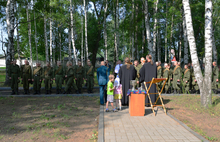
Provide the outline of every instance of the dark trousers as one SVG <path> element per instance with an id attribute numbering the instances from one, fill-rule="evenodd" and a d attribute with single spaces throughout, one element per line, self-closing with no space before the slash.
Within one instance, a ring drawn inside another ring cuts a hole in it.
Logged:
<path id="1" fill-rule="evenodd" d="M 100 104 L 103 105 L 104 103 L 104 95 L 105 85 L 99 85 L 100 93 Z"/>

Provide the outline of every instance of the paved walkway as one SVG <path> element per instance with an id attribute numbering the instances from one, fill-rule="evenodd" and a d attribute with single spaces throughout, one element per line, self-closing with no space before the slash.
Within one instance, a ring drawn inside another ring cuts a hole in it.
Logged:
<path id="1" fill-rule="evenodd" d="M 128 107 L 123 107 L 123 110 L 118 112 L 104 112 L 104 136 L 105 142 L 129 142 L 127 141 L 136 142 L 172 142 L 176 141 L 179 142 L 201 142 L 201 140 L 199 139 L 187 130 L 181 125 L 163 112 L 162 110 L 158 109 L 157 114 L 158 115 L 154 116 L 150 108 L 145 108 L 145 116 L 130 116 Z M 112 110 L 111 106 L 109 104 L 109 109 Z M 105 106 L 104 109 L 105 111 Z"/>

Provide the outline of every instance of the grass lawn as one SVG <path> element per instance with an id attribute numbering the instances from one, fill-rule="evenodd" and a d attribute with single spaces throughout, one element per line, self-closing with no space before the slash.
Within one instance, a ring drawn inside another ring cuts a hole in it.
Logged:
<path id="1" fill-rule="evenodd" d="M 6 69 L 6 67 L 0 67 L 0 69 Z"/>
<path id="2" fill-rule="evenodd" d="M 24 141 L 28 142 L 37 141 L 45 141 L 49 142 L 58 141 L 74 141 L 78 142 L 93 141 L 97 141 L 98 133 L 97 135 L 98 129 L 99 103 L 99 97 L 68 97 L 59 97 L 25 98 L 16 97 L 0 98 L 0 141 L 10 142 L 19 141 Z"/>
<path id="3" fill-rule="evenodd" d="M 200 99 L 200 95 L 184 95 L 182 96 L 163 96 L 164 102 L 168 112 L 184 123 L 189 127 L 199 134 L 206 138 L 207 140 L 215 142 L 220 141 L 220 113 L 220 97 L 216 96 L 213 96 L 212 100 L 213 104 L 207 109 L 201 107 Z"/>

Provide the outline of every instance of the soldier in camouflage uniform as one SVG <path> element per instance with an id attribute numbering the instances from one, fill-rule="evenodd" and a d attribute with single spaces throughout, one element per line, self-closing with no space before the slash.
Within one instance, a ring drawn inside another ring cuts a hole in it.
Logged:
<path id="1" fill-rule="evenodd" d="M 165 87 L 164 90 L 165 88 L 165 93 L 168 93 L 168 91 L 170 84 L 169 71 L 169 67 L 167 63 L 165 63 L 164 66 L 165 68 L 163 72 L 163 78 L 167 78 L 167 82 L 166 82 Z"/>
<path id="2" fill-rule="evenodd" d="M 174 94 L 179 93 L 180 93 L 180 86 L 179 88 L 181 76 L 181 72 L 180 65 L 179 67 L 176 61 L 174 63 L 175 67 L 173 71 L 173 84 Z"/>
<path id="3" fill-rule="evenodd" d="M 33 78 L 32 76 L 33 80 L 32 78 L 33 84 L 34 94 L 40 94 L 40 90 L 42 81 L 43 70 L 40 63 L 36 63 L 36 66 L 33 70 Z"/>
<path id="4" fill-rule="evenodd" d="M 24 94 L 29 94 L 29 84 L 32 79 L 32 72 L 31 67 L 28 62 L 27 60 L 23 61 L 25 62 L 25 65 L 22 65 L 21 68 L 21 78 L 23 85 L 24 90 Z"/>
<path id="5" fill-rule="evenodd" d="M 88 93 L 93 93 L 94 81 L 94 68 L 91 64 L 91 62 L 87 62 L 87 65 L 85 69 L 86 76 L 85 80 L 87 81 L 87 85 Z"/>
<path id="6" fill-rule="evenodd" d="M 183 81 L 183 85 L 185 89 L 187 95 L 189 93 L 190 85 L 190 75 L 191 77 L 190 69 L 188 69 L 188 65 L 185 65 L 184 68 L 185 69 L 184 74 Z"/>
<path id="7" fill-rule="evenodd" d="M 54 69 L 54 76 L 53 74 L 54 78 L 54 79 L 56 83 L 56 93 L 58 94 L 63 92 L 61 92 L 63 80 L 64 74 L 64 69 L 61 64 L 61 61 L 57 61 L 57 65 Z"/>
<path id="8" fill-rule="evenodd" d="M 139 83 L 138 85 L 139 81 L 138 83 L 139 79 L 140 75 L 139 77 L 139 70 L 141 69 L 138 68 L 139 64 L 138 60 L 135 60 L 134 62 L 134 66 L 137 71 L 137 76 L 135 80 L 138 82 L 134 87 L 134 88 L 138 88 L 139 87 Z"/>
<path id="9" fill-rule="evenodd" d="M 161 62 L 156 62 L 157 68 L 157 78 L 162 78 L 162 67 L 160 65 Z M 158 83 L 158 87 L 161 88 L 161 83 L 162 82 Z"/>
<path id="10" fill-rule="evenodd" d="M 51 94 L 51 89 L 53 81 L 53 68 L 51 66 L 50 62 L 47 62 L 47 66 L 45 68 L 44 66 L 43 79 L 44 81 L 46 94 Z"/>
<path id="11" fill-rule="evenodd" d="M 212 89 L 215 94 L 219 93 L 218 92 L 218 82 L 219 72 L 219 68 L 217 66 L 216 62 L 213 62 L 213 67 L 212 74 L 213 72 L 212 77 Z"/>
<path id="12" fill-rule="evenodd" d="M 192 83 L 192 93 L 196 92 L 194 93 L 199 94 L 199 87 L 196 79 L 194 74 L 193 63 L 192 65 L 191 71 Z"/>
<path id="13" fill-rule="evenodd" d="M 20 74 L 20 69 L 18 65 L 16 64 L 16 60 L 14 60 L 12 65 L 10 67 L 9 72 L 8 70 L 9 74 L 9 78 L 11 81 L 11 87 L 12 91 L 11 95 L 15 94 L 15 92 L 18 96 L 18 86 Z"/>
<path id="14" fill-rule="evenodd" d="M 78 62 L 78 66 L 75 67 L 75 77 L 76 83 L 78 90 L 78 91 L 80 94 L 82 90 L 82 86 L 84 79 L 85 75 L 84 68 L 82 66 L 81 62 Z"/>
<path id="15" fill-rule="evenodd" d="M 67 69 L 65 75 L 66 83 L 65 88 L 63 94 L 66 94 L 71 92 L 71 87 L 74 80 L 73 81 L 74 77 L 74 69 L 72 65 L 72 63 L 73 62 L 69 61 L 66 63 Z"/>

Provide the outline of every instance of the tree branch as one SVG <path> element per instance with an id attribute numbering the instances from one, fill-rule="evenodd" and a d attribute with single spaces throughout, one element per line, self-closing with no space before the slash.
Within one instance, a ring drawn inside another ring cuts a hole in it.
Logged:
<path id="1" fill-rule="evenodd" d="M 38 16 L 38 17 L 32 20 L 27 21 L 23 22 L 20 22 L 16 24 L 14 28 L 16 28 L 19 24 L 28 23 L 38 19 L 39 18 L 43 18 L 43 16 Z"/>

